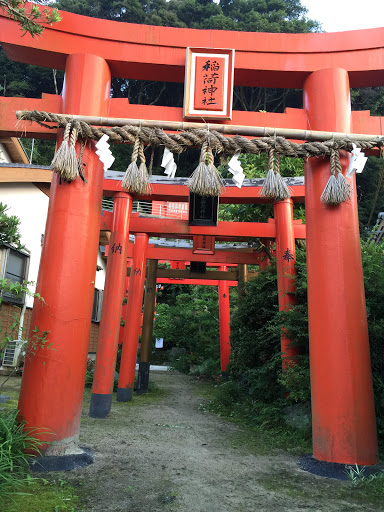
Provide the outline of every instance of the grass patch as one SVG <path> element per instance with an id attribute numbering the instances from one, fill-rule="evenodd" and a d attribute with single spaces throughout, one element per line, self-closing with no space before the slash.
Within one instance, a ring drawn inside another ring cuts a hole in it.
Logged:
<path id="1" fill-rule="evenodd" d="M 133 407 L 146 406 L 151 404 L 156 403 L 164 399 L 170 392 L 160 387 L 156 383 L 149 381 L 149 392 L 145 394 L 137 395 L 135 391 L 132 401 L 128 402 L 116 402 L 116 393 L 113 393 L 112 404 L 113 409 L 116 410 L 115 407 L 121 408 L 126 406 Z M 83 410 L 88 414 L 89 407 L 91 398 L 91 389 L 86 387 L 84 391 L 83 406 Z"/>
<path id="2" fill-rule="evenodd" d="M 156 403 L 162 400 L 171 393 L 167 390 L 163 389 L 153 382 L 149 382 L 149 392 L 144 394 L 138 395 L 134 391 L 134 395 L 132 401 L 128 403 L 130 407 L 136 407 L 145 406 Z M 115 402 L 120 406 L 125 404 L 125 402 Z"/>
<path id="3" fill-rule="evenodd" d="M 275 450 L 282 450 L 295 455 L 312 452 L 311 432 L 309 428 L 305 429 L 299 429 L 289 426 L 286 422 L 282 411 L 285 404 L 279 402 L 271 403 L 257 402 L 245 396 L 241 391 L 237 383 L 230 381 L 213 389 L 214 397 L 207 405 L 202 404 L 200 409 L 212 412 L 225 419 L 243 427 L 231 437 L 231 444 L 233 448 L 243 448 L 254 454 L 264 455 L 269 454 Z"/>
<path id="4" fill-rule="evenodd" d="M 208 400 L 214 400 L 218 384 L 208 379 L 202 379 L 192 378 L 192 382 L 195 383 L 196 388 L 195 389 L 195 395 L 200 398 Z"/>
<path id="5" fill-rule="evenodd" d="M 0 394 L 4 395 L 9 396 L 11 400 L 16 401 L 18 401 L 21 383 L 21 376 L 13 376 L 9 378 L 9 379 L 1 389 Z M 0 386 L 7 378 L 7 376 L 0 376 Z M 1 404 L 2 406 L 5 404 Z"/>
<path id="6" fill-rule="evenodd" d="M 32 453 L 40 454 L 39 450 L 42 443 L 34 436 L 36 429 L 26 433 L 24 430 L 25 422 L 19 422 L 17 417 L 18 411 L 11 408 L 1 412 L 0 417 L 0 501 L 10 495 L 19 492 L 22 487 L 28 483 L 30 479 L 29 472 L 29 463 L 33 457 Z"/>
<path id="7" fill-rule="evenodd" d="M 354 502 L 363 504 L 366 503 L 377 505 L 384 503 L 384 473 L 382 473 L 368 477 L 363 480 L 355 482 L 349 482 L 348 487 L 344 487 L 339 490 L 339 496 L 344 499 L 349 499 L 353 498 Z"/>
<path id="8" fill-rule="evenodd" d="M 332 501 L 339 504 L 338 510 L 348 512 L 351 510 L 351 505 L 360 506 L 363 511 L 365 506 L 379 506 L 383 504 L 384 494 L 384 473 L 374 478 L 365 480 L 357 484 L 347 481 L 342 481 L 324 478 L 315 477 L 309 474 L 295 474 L 286 470 L 279 470 L 272 474 L 266 475 L 257 480 L 259 484 L 268 491 L 286 495 L 290 497 L 297 498 L 312 499 L 320 503 L 326 503 L 332 496 Z M 377 508 L 377 510 L 382 510 L 382 508 Z"/>
<path id="9" fill-rule="evenodd" d="M 8 512 L 66 512 L 85 511 L 75 489 L 60 478 L 50 481 L 41 478 L 37 479 L 32 478 L 19 490 L 20 494 L 14 494 L 8 497 L 4 503 L 4 510 Z"/>
<path id="10" fill-rule="evenodd" d="M 16 410 L 18 407 L 18 400 L 16 399 L 10 399 L 10 400 L 6 402 L 1 404 L 0 409 L 0 414 L 2 410 L 3 411 Z"/>
<path id="11" fill-rule="evenodd" d="M 296 474 L 291 471 L 281 469 L 275 471 L 271 474 L 266 475 L 261 477 L 258 482 L 262 487 L 268 491 L 286 495 L 292 497 L 313 498 L 318 500 L 328 498 L 330 493 L 334 496 L 339 487 L 346 484 L 339 481 L 327 479 L 315 479 L 310 475 Z"/>
<path id="12" fill-rule="evenodd" d="M 249 424 L 241 418 L 221 415 L 225 419 L 242 427 L 238 431 L 231 434 L 230 447 L 241 450 L 245 453 L 251 453 L 254 455 L 269 455 L 277 452 L 284 451 L 294 455 L 301 455 L 304 453 L 310 453 L 312 449 L 311 441 L 304 439 L 295 431 L 287 426 L 287 431 L 282 428 L 270 428 L 253 426 Z"/>

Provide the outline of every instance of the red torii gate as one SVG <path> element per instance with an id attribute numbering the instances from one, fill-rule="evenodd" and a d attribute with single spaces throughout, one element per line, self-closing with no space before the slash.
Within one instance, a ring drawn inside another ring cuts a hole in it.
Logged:
<path id="1" fill-rule="evenodd" d="M 124 340 L 117 397 L 117 401 L 131 401 L 133 394 L 135 371 L 135 357 L 140 326 L 140 316 L 146 257 L 150 260 L 159 259 L 159 248 L 151 251 L 156 254 L 151 258 L 148 254 L 148 234 L 180 238 L 190 238 L 194 235 L 203 234 L 210 234 L 221 240 L 228 240 L 241 237 L 248 239 L 252 237 L 268 238 L 276 238 L 276 247 L 278 278 L 279 304 L 280 310 L 288 310 L 295 301 L 291 292 L 295 291 L 294 275 L 295 253 L 295 238 L 305 238 L 305 225 L 301 225 L 301 220 L 293 221 L 292 199 L 275 202 L 274 207 L 276 220 L 270 218 L 268 223 L 220 222 L 213 227 L 189 226 L 187 220 L 159 218 L 140 218 L 138 214 L 131 215 L 130 232 L 137 233 L 140 250 L 135 247 L 132 254 L 134 271 L 131 275 L 132 286 L 127 305 L 125 323 L 129 325 L 129 329 L 124 330 Z M 117 350 L 116 343 L 112 343 L 112 336 L 99 336 L 99 350 L 102 356 L 96 359 L 90 411 L 91 417 L 104 417 L 110 412 L 115 359 Z M 222 374 L 226 373 L 230 352 L 229 303 L 228 282 L 220 280 L 218 284 L 219 288 L 221 366 Z M 245 258 L 233 251 L 220 251 L 213 256 L 193 254 L 192 251 L 178 250 L 179 258 L 184 259 L 187 251 L 189 260 L 193 259 L 206 262 L 220 260 L 222 265 L 243 262 L 260 264 L 260 255 L 256 251 Z M 109 291 L 104 293 L 103 310 L 100 327 L 101 332 L 112 332 L 115 321 L 114 315 L 119 309 L 119 297 Z M 297 349 L 291 346 L 291 340 L 282 332 L 281 343 L 283 370 L 288 366 L 289 362 L 297 353 Z M 116 215 L 105 211 L 101 218 L 101 231 L 112 231 Z M 175 249 L 162 250 L 162 254 L 165 259 L 172 260 L 176 259 Z M 302 185 L 293 185 L 292 193 L 298 201 L 300 197 L 298 190 Z M 252 187 L 254 191 L 254 202 L 259 202 L 257 187 Z M 108 268 L 113 273 L 111 266 L 116 262 L 113 258 L 106 270 L 109 281 Z M 107 253 L 113 257 L 113 248 L 118 241 L 113 238 L 112 250 Z M 283 253 L 288 250 L 291 255 L 287 260 Z"/>
<path id="2" fill-rule="evenodd" d="M 126 100 L 109 98 L 111 76 L 183 82 L 185 50 L 187 46 L 226 47 L 229 40 L 236 51 L 235 85 L 304 88 L 304 109 L 287 109 L 285 114 L 234 112 L 232 123 L 237 124 L 381 134 L 381 118 L 370 117 L 368 112 L 350 112 L 349 87 L 383 85 L 384 51 L 384 29 L 379 29 L 330 34 L 269 34 L 197 30 L 131 25 L 62 13 L 62 22 L 46 28 L 42 38 L 22 37 L 16 22 L 0 15 L 1 44 L 10 59 L 66 71 L 63 96 L 44 95 L 42 100 L 0 98 L 1 133 L 5 136 L 16 135 L 14 113 L 20 109 L 34 109 L 73 114 L 182 121 L 182 109 L 136 105 L 129 105 Z M 310 158 L 306 165 L 306 202 L 309 314 L 314 457 L 327 462 L 374 464 L 377 459 L 377 445 L 357 213 L 356 192 L 351 200 L 336 207 L 328 207 L 320 203 L 320 195 L 329 176 L 329 159 Z M 19 404 L 21 413 L 31 427 L 47 428 L 55 433 L 55 440 L 45 454 L 67 454 L 77 448 L 80 414 L 92 301 L 94 271 L 98 244 L 99 216 L 103 186 L 103 170 L 91 143 L 84 151 L 85 173 L 88 183 L 59 184 L 57 176 L 53 180 L 45 240 L 37 287 L 47 303 L 35 305 L 32 323 L 47 331 L 57 351 L 51 354 L 41 352 L 26 364 Z M 112 233 L 124 237 L 128 234 L 130 197 L 118 194 L 124 204 Z M 56 130 L 32 126 L 26 128 L 27 136 L 53 138 L 57 136 Z M 344 169 L 349 155 L 344 155 L 342 161 Z M 114 291 L 122 296 L 123 285 Z"/>
<path id="3" fill-rule="evenodd" d="M 150 348 L 152 343 L 153 315 L 156 293 L 153 289 L 154 283 L 171 284 L 208 285 L 218 287 L 218 293 L 220 340 L 220 356 L 222 377 L 226 375 L 230 356 L 230 319 L 229 286 L 237 286 L 242 276 L 238 276 L 238 272 L 231 272 L 219 277 L 216 271 L 210 280 L 209 273 L 203 276 L 192 272 L 187 278 L 176 275 L 172 278 L 157 275 L 157 265 L 161 260 L 182 262 L 201 261 L 212 267 L 219 267 L 221 274 L 241 258 L 245 263 L 260 265 L 262 260 L 261 250 L 248 249 L 247 252 L 219 250 L 212 255 L 200 254 L 194 254 L 191 249 L 169 248 L 158 247 L 152 243 L 147 246 L 146 257 L 149 262 L 145 292 L 142 342 L 140 352 L 140 360 L 138 380 L 138 392 L 142 393 L 148 391 L 150 354 Z M 122 401 L 132 400 L 134 373 L 136 360 L 135 356 L 137 348 L 137 335 L 139 327 L 140 315 L 126 307 L 124 313 L 125 322 L 133 332 L 129 333 L 128 341 L 132 346 L 132 352 L 124 363 L 130 373 L 129 391 L 120 391 L 118 399 Z M 96 361 L 94 381 L 101 380 L 95 384 L 95 389 L 103 390 L 104 394 L 108 394 L 110 382 L 113 381 L 114 364 L 108 368 L 104 361 L 100 361 Z M 94 405 L 91 401 L 90 417 L 105 417 L 110 411 L 110 403 L 108 400 L 108 407 Z M 141 297 L 137 292 L 131 294 L 130 301 L 135 303 L 135 309 L 139 310 Z M 106 297 L 105 304 L 110 310 L 114 308 L 119 309 L 113 297 Z M 128 255 L 132 260 L 136 252 L 136 243 L 128 245 Z M 147 294 L 149 290 L 153 307 L 152 309 L 147 303 Z M 100 343 L 111 346 L 110 339 L 102 339 Z M 105 256 L 110 255 L 109 246 L 106 246 Z M 283 364 L 286 357 L 293 355 L 289 349 L 289 354 L 283 356 Z M 136 288 L 136 276 L 133 274 L 134 285 Z M 119 342 L 121 342 L 122 334 L 120 328 Z M 215 263 L 217 261 L 228 263 L 227 264 Z M 104 228 L 106 219 L 102 219 Z M 123 327 L 123 336 L 126 332 Z M 176 273 L 171 270 L 172 275 Z M 166 270 L 166 274 L 170 273 Z"/>

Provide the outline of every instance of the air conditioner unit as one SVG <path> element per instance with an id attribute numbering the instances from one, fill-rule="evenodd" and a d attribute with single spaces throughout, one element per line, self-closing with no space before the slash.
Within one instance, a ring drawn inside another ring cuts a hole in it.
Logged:
<path id="1" fill-rule="evenodd" d="M 4 350 L 2 365 L 4 367 L 17 367 L 20 361 L 25 343 L 25 341 L 17 339 L 18 340 L 13 340 L 9 342 Z"/>

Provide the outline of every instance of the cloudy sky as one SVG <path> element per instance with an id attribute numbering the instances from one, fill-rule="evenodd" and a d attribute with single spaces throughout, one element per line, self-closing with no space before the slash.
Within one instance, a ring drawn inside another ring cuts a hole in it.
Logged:
<path id="1" fill-rule="evenodd" d="M 301 3 L 308 8 L 308 17 L 319 21 L 326 32 L 330 32 L 352 30 L 367 28 L 384 27 L 384 0 L 365 0 L 361 3 L 356 0 L 301 0 Z"/>

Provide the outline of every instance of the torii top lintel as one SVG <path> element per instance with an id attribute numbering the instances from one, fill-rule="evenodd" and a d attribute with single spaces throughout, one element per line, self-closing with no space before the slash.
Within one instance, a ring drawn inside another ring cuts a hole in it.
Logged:
<path id="1" fill-rule="evenodd" d="M 370 29 L 336 33 L 285 34 L 236 32 L 213 30 L 185 29 L 132 24 L 87 17 L 60 11 L 62 21 L 46 27 L 42 36 L 33 38 L 28 33 L 24 37 L 15 22 L 0 13 L 0 39 L 7 56 L 12 60 L 55 69 L 64 69 L 67 56 L 78 52 L 95 54 L 105 59 L 109 65 L 113 77 L 178 82 L 184 82 L 186 47 L 234 48 L 236 52 L 235 63 L 235 85 L 302 88 L 304 80 L 310 73 L 319 69 L 334 67 L 344 68 L 349 74 L 351 87 L 359 87 L 384 85 L 384 28 Z"/>

